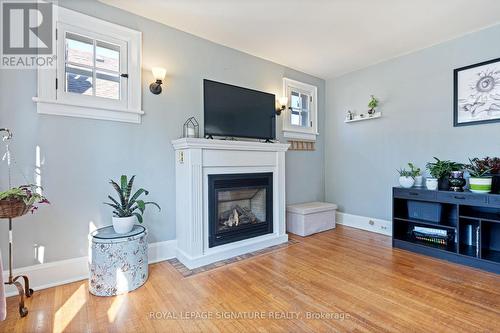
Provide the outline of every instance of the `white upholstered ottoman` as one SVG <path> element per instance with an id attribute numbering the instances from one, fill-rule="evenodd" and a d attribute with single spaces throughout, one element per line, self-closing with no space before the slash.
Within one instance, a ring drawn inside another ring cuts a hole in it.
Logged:
<path id="1" fill-rule="evenodd" d="M 309 202 L 311 203 L 306 203 L 290 205 L 287 206 L 287 219 L 286 223 L 287 231 L 288 232 L 301 236 L 305 236 L 335 228 L 335 216 L 337 208 L 337 205 L 331 203 L 319 202 Z"/>

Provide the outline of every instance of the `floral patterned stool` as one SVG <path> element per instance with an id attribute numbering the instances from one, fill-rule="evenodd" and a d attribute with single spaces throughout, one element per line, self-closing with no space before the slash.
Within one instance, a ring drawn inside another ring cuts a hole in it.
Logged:
<path id="1" fill-rule="evenodd" d="M 147 231 L 143 226 L 135 225 L 131 232 L 124 234 L 116 234 L 112 226 L 101 228 L 96 230 L 89 235 L 90 256 L 89 261 L 90 276 L 89 277 L 89 292 L 97 296 L 113 296 L 137 289 L 145 283 L 148 277 L 148 254 Z"/>

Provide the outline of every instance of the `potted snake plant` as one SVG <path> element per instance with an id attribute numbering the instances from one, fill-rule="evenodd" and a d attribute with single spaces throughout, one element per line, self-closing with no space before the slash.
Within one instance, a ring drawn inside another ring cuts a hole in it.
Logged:
<path id="1" fill-rule="evenodd" d="M 137 220 L 141 224 L 143 221 L 143 215 L 147 205 L 155 205 L 160 211 L 161 209 L 157 203 L 140 199 L 141 195 L 149 195 L 148 191 L 142 188 L 138 189 L 132 196 L 132 190 L 135 176 L 132 176 L 129 181 L 126 175 L 122 175 L 120 179 L 120 185 L 116 182 L 110 179 L 110 183 L 117 193 L 118 195 L 118 199 L 114 199 L 110 194 L 108 197 L 112 202 L 105 202 L 105 204 L 113 208 L 113 227 L 116 233 L 123 234 L 130 232 L 133 228 Z"/>

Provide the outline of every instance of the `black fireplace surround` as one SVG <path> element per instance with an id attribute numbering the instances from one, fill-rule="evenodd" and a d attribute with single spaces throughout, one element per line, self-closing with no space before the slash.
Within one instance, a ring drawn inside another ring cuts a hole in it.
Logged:
<path id="1" fill-rule="evenodd" d="M 230 174 L 208 175 L 209 244 L 209 248 L 266 234 L 273 232 L 273 173 L 249 173 L 247 174 Z"/>

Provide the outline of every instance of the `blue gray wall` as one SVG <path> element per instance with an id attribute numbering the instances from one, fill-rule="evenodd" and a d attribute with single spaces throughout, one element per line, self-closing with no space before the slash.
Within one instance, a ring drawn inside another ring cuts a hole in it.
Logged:
<path id="1" fill-rule="evenodd" d="M 408 161 L 413 161 L 422 168 L 433 156 L 465 162 L 468 157 L 491 155 L 500 155 L 500 123 L 453 128 L 453 69 L 464 66 L 500 57 L 500 25 L 466 36 L 327 81 L 327 101 L 325 131 L 326 137 L 325 148 L 326 199 L 339 205 L 340 210 L 352 214 L 385 219 L 391 219 L 391 186 L 397 184 L 396 168 L 404 167 Z M 348 109 L 365 114 L 370 93 L 381 99 L 379 110 L 383 112 L 383 118 L 347 124 L 343 120 Z"/>
<path id="2" fill-rule="evenodd" d="M 170 141 L 181 136 L 183 123 L 190 115 L 202 120 L 202 78 L 208 78 L 282 95 L 282 77 L 288 77 L 318 86 L 320 133 L 323 134 L 325 99 L 325 81 L 211 42 L 95 1 L 59 1 L 60 5 L 143 32 L 143 109 L 146 113 L 141 125 L 60 116 L 38 115 L 31 98 L 36 95 L 36 72 L 27 70 L 0 70 L 0 127 L 10 127 L 15 135 L 12 146 L 17 162 L 29 179 L 33 181 L 37 146 L 41 153 L 41 176 L 46 195 L 53 202 L 50 206 L 41 208 L 37 214 L 17 219 L 14 224 L 15 248 L 15 267 L 35 264 L 32 247 L 36 244 L 45 246 L 45 262 L 60 260 L 87 255 L 87 236 L 90 222 L 98 227 L 111 224 L 111 211 L 101 204 L 112 190 L 107 182 L 109 178 L 117 178 L 122 174 L 137 174 L 137 184 L 151 191 L 150 197 L 164 208 L 160 214 L 153 209 L 146 213 L 146 224 L 150 231 L 150 243 L 175 239 L 175 195 L 174 154 Z M 315 152 L 288 152 L 286 156 L 287 202 L 292 203 L 324 199 L 324 142 L 321 134 Z M 163 94 L 156 96 L 149 93 L 148 86 L 153 80 L 150 70 L 154 66 L 165 67 L 168 72 Z M 7 223 L 0 221 L 0 249 L 5 263 L 7 252 Z M 1 189 L 6 189 L 6 171 L 3 163 L 0 170 Z M 25 183 L 17 173 L 14 180 Z"/>

